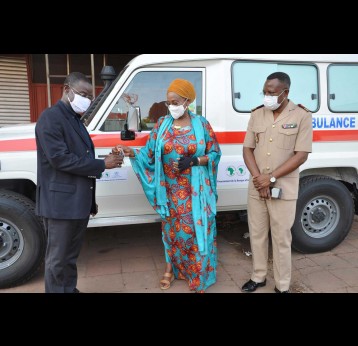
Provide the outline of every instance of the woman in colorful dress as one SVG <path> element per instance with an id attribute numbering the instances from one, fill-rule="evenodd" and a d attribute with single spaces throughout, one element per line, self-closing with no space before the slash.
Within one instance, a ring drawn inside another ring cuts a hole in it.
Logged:
<path id="1" fill-rule="evenodd" d="M 150 203 L 162 219 L 162 237 L 165 250 L 166 268 L 159 286 L 162 290 L 169 289 L 174 278 L 187 280 L 190 289 L 196 292 L 204 292 L 208 287 L 216 282 L 217 252 L 216 238 L 217 232 L 216 228 L 217 174 L 221 151 L 214 132 L 205 117 L 197 115 L 188 110 L 188 106 L 195 100 L 196 95 L 194 87 L 188 80 L 176 79 L 170 85 L 167 91 L 167 104 L 170 114 L 160 118 L 151 132 L 145 147 L 138 149 L 133 149 L 119 144 L 113 152 L 123 151 L 126 156 L 130 157 L 132 166 Z"/>

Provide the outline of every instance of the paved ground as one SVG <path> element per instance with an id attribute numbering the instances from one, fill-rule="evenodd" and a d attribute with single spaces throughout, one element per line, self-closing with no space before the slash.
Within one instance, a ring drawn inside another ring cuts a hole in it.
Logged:
<path id="1" fill-rule="evenodd" d="M 164 270 L 164 254 L 161 237 L 160 224 L 150 224 L 88 229 L 85 243 L 78 262 L 79 272 L 78 288 L 83 292 L 90 293 L 120 292 L 135 293 L 139 292 L 154 293 L 191 293 L 185 281 L 175 280 L 169 290 L 163 291 L 159 288 L 159 282 Z M 304 255 L 293 251 L 293 272 L 291 289 L 292 293 L 305 292 L 358 292 L 358 219 L 356 215 L 351 231 L 345 240 L 333 250 L 325 253 L 310 255 Z M 241 293 L 240 288 L 250 278 L 251 266 L 250 245 L 247 236 L 247 224 L 242 222 L 233 222 L 228 226 L 224 227 L 218 224 L 218 258 L 217 283 L 208 289 L 206 293 Z M 0 293 L 10 292 L 33 293 L 44 293 L 43 274 L 42 268 L 35 277 L 27 283 L 14 288 L 0 290 Z M 275 285 L 273 280 L 272 263 L 271 258 L 266 287 L 258 289 L 255 293 L 272 293 Z"/>

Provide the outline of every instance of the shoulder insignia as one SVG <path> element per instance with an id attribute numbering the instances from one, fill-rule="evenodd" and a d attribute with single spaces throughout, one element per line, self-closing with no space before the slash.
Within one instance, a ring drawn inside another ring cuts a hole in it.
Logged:
<path id="1" fill-rule="evenodd" d="M 252 109 L 251 112 L 255 112 L 254 111 L 263 107 L 264 107 L 264 104 L 263 104 L 259 106 L 257 106 L 257 107 Z"/>
<path id="2" fill-rule="evenodd" d="M 299 107 L 305 110 L 306 112 L 310 112 L 310 110 L 309 110 L 301 104 L 298 104 L 298 108 Z"/>

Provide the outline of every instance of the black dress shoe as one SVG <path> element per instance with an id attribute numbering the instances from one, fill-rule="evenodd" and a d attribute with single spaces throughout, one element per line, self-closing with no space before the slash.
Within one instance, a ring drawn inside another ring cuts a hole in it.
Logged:
<path id="1" fill-rule="evenodd" d="M 72 293 L 82 293 L 76 288 L 74 288 Z"/>
<path id="2" fill-rule="evenodd" d="M 254 292 L 258 287 L 262 287 L 266 285 L 266 278 L 263 282 L 259 283 L 255 282 L 250 279 L 250 280 L 243 285 L 241 290 L 244 292 Z"/>
<path id="3" fill-rule="evenodd" d="M 275 287 L 274 289 L 276 293 L 290 293 L 289 290 L 281 291 L 279 290 Z"/>

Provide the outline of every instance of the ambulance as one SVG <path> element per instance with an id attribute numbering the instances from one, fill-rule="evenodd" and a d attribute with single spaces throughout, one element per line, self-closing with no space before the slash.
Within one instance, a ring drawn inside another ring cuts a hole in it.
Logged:
<path id="1" fill-rule="evenodd" d="M 112 67 L 104 67 L 101 74 L 106 86 L 82 117 L 95 145 L 97 158 L 103 159 L 115 145 L 120 143 L 137 148 L 144 146 L 151 130 L 160 116 L 166 115 L 168 111 L 165 105 L 167 88 L 173 79 L 182 78 L 191 81 L 195 86 L 197 98 L 189 107 L 193 112 L 207 118 L 216 133 L 222 152 L 218 175 L 218 200 L 217 205 L 219 213 L 232 212 L 242 216 L 246 214 L 249 173 L 242 156 L 242 147 L 251 110 L 263 103 L 262 89 L 267 76 L 273 72 L 282 71 L 291 77 L 290 100 L 297 104 L 301 104 L 312 112 L 313 138 L 313 151 L 300 169 L 300 187 L 295 222 L 292 228 L 293 248 L 304 253 L 315 253 L 327 251 L 341 243 L 351 229 L 354 215 L 358 210 L 358 173 L 358 55 L 343 55 L 327 54 L 323 55 L 207 54 L 137 55 L 117 76 Z M 46 236 L 40 220 L 34 213 L 36 184 L 36 147 L 34 130 L 35 123 L 0 128 L 0 288 L 18 285 L 27 281 L 35 274 L 43 261 L 46 243 Z M 161 221 L 148 202 L 127 158 L 121 168 L 104 171 L 101 178 L 97 180 L 97 202 L 99 206 L 99 213 L 89 221 L 89 227 L 99 227 L 130 224 L 142 224 Z M 288 145 L 297 128 L 281 134 L 282 138 L 277 145 Z"/>

